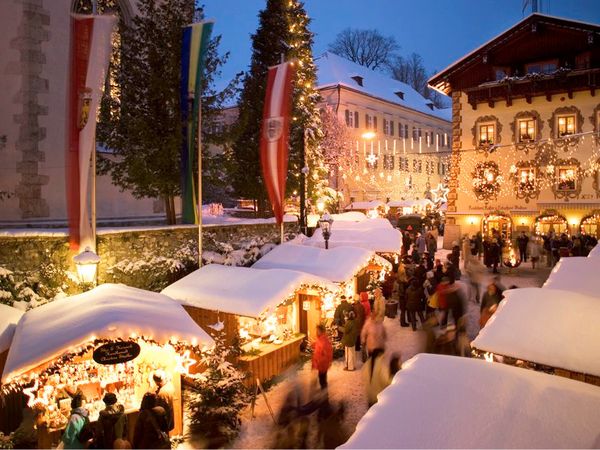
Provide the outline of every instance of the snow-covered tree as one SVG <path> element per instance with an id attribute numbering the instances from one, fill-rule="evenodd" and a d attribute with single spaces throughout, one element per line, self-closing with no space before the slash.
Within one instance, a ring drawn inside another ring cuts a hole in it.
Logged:
<path id="1" fill-rule="evenodd" d="M 236 436 L 241 425 L 240 413 L 247 403 L 248 394 L 243 382 L 245 375 L 229 362 L 231 357 L 239 354 L 239 348 L 226 345 L 224 333 L 221 328 L 222 324 L 217 323 L 213 327 L 217 330 L 211 335 L 215 341 L 215 347 L 211 350 L 204 353 L 201 359 L 202 366 L 206 368 L 203 373 L 189 377 L 186 384 L 186 400 L 189 430 L 193 436 L 201 436 L 206 439 L 207 448 L 222 448 Z"/>

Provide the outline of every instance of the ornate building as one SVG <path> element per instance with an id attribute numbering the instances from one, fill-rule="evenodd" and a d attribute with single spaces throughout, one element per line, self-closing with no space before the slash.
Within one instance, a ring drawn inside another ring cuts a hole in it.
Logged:
<path id="1" fill-rule="evenodd" d="M 508 236 L 517 231 L 544 233 L 551 229 L 557 232 L 582 232 L 598 234 L 600 199 L 599 166 L 600 150 L 600 101 L 596 94 L 600 81 L 600 26 L 536 13 L 531 15 L 429 79 L 430 86 L 452 97 L 452 152 L 447 221 L 447 241 L 453 241 L 459 234 L 481 232 L 488 233 L 494 228 Z"/>
<path id="2" fill-rule="evenodd" d="M 329 108 L 346 128 L 346 140 L 341 160 L 332 165 L 330 184 L 343 193 L 346 204 L 354 201 L 377 200 L 385 201 L 424 198 L 427 192 L 444 182 L 448 168 L 450 147 L 450 109 L 437 109 L 430 100 L 426 99 L 408 85 L 328 52 L 316 59 L 318 74 L 318 89 L 321 95 L 320 108 Z"/>

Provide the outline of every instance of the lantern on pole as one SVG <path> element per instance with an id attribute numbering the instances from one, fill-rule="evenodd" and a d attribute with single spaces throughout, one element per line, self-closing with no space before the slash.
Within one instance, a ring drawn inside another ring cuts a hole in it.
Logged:
<path id="1" fill-rule="evenodd" d="M 96 280 L 97 265 L 100 261 L 100 257 L 96 253 L 92 251 L 90 247 L 86 247 L 86 250 L 72 258 L 76 265 L 78 275 L 81 283 L 84 284 L 94 284 Z"/>
<path id="2" fill-rule="evenodd" d="M 319 224 L 322 231 L 323 237 L 325 241 L 325 249 L 328 249 L 328 242 L 331 235 L 331 226 L 333 222 L 333 218 L 327 213 L 323 214 L 319 220 Z"/>

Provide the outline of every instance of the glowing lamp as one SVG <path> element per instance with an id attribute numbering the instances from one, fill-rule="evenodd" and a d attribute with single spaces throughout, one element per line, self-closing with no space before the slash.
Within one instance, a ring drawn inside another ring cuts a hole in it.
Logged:
<path id="1" fill-rule="evenodd" d="M 325 249 L 328 249 L 328 242 L 331 235 L 331 224 L 333 223 L 333 219 L 328 213 L 324 213 L 326 214 L 323 214 L 319 221 L 319 224 L 322 231 L 323 237 L 325 241 Z"/>
<path id="2" fill-rule="evenodd" d="M 376 135 L 376 133 L 372 131 L 368 131 L 364 133 L 363 132 L 362 137 L 363 139 L 368 140 L 373 139 Z"/>
<path id="3" fill-rule="evenodd" d="M 325 204 L 322 200 L 318 200 L 320 201 L 317 201 L 317 208 L 319 212 L 319 213 L 323 213 L 323 212 L 325 208 Z"/>
<path id="4" fill-rule="evenodd" d="M 100 261 L 100 257 L 89 248 L 91 247 L 86 247 L 85 251 L 75 256 L 73 260 L 76 266 L 78 275 L 81 283 L 89 284 L 93 284 L 96 279 L 97 266 Z"/>

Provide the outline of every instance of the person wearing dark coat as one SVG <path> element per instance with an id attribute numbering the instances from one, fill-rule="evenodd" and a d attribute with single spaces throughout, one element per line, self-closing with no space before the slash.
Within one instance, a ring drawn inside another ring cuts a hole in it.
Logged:
<path id="1" fill-rule="evenodd" d="M 500 244 L 499 246 L 498 241 L 495 237 L 491 242 L 488 247 L 489 263 L 493 269 L 493 273 L 498 273 L 498 265 L 500 261 L 501 251 Z"/>
<path id="2" fill-rule="evenodd" d="M 167 376 L 163 370 L 156 370 L 153 375 L 153 380 L 157 387 L 155 392 L 157 405 L 163 407 L 166 413 L 167 427 L 167 431 L 173 430 L 175 426 L 174 415 L 174 405 L 173 401 L 174 393 L 174 386 L 167 380 Z"/>
<path id="3" fill-rule="evenodd" d="M 334 315 L 333 323 L 337 328 L 337 332 L 338 330 L 337 336 L 338 340 L 341 340 L 343 336 L 343 329 L 345 322 L 345 318 L 346 314 L 354 309 L 348 302 L 345 296 L 341 296 L 341 300 L 340 304 L 336 308 Z"/>
<path id="4" fill-rule="evenodd" d="M 345 365 L 344 370 L 353 371 L 355 370 L 356 351 L 355 350 L 356 341 L 359 337 L 359 333 L 354 312 L 350 311 L 348 314 L 344 327 L 344 335 L 342 339 L 342 344 L 344 345 L 345 355 Z"/>
<path id="5" fill-rule="evenodd" d="M 407 306 L 409 320 L 412 326 L 413 331 L 416 331 L 416 314 L 418 314 L 422 326 L 425 321 L 423 314 L 422 307 L 424 299 L 424 292 L 422 286 L 417 278 L 413 278 L 406 292 Z"/>
<path id="6" fill-rule="evenodd" d="M 487 309 L 495 305 L 499 304 L 503 297 L 496 284 L 490 283 L 487 288 L 486 292 L 482 295 L 480 310 L 482 312 Z"/>
<path id="7" fill-rule="evenodd" d="M 358 294 L 355 294 L 354 299 L 352 306 L 355 317 L 356 324 L 358 331 L 356 339 L 355 348 L 356 352 L 361 350 L 360 339 L 360 333 L 364 324 L 365 320 L 365 310 Z"/>
<path id="8" fill-rule="evenodd" d="M 520 259 L 523 263 L 527 261 L 527 245 L 529 241 L 529 239 L 526 235 L 524 231 L 522 231 L 520 235 L 517 238 L 517 244 L 519 251 L 520 255 Z"/>
<path id="9" fill-rule="evenodd" d="M 135 426 L 133 443 L 133 447 L 137 449 L 155 449 L 170 448 L 170 442 L 168 434 L 168 427 L 165 409 L 161 406 L 157 406 L 157 395 L 148 391 L 144 396 L 141 403 L 140 410 Z"/>
<path id="10" fill-rule="evenodd" d="M 113 393 L 106 393 L 103 400 L 106 406 L 99 414 L 96 437 L 96 442 L 97 448 L 115 448 L 114 444 L 117 439 L 128 440 L 127 418 L 123 405 L 117 403 L 117 396 Z"/>

